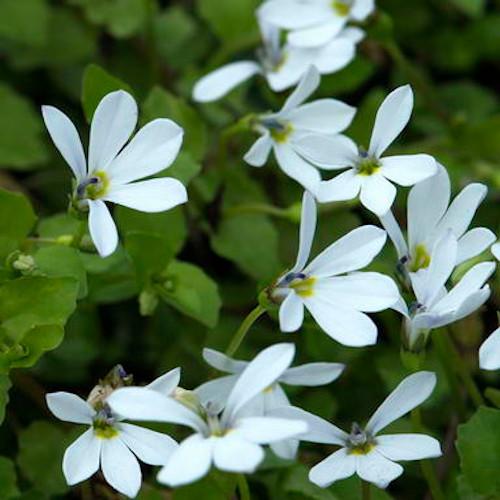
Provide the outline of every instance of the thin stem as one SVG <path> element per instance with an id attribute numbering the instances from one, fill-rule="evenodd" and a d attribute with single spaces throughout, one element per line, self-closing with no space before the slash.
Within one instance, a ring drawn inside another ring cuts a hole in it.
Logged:
<path id="1" fill-rule="evenodd" d="M 361 480 L 361 499 L 364 500 L 371 500 L 371 492 L 370 483 L 363 480 Z"/>
<path id="2" fill-rule="evenodd" d="M 243 474 L 239 474 L 238 477 L 238 488 L 239 492 L 240 500 L 251 500 L 251 498 L 249 486 L 245 475 Z"/>
<path id="3" fill-rule="evenodd" d="M 226 356 L 232 356 L 237 350 L 241 344 L 245 337 L 247 333 L 256 320 L 265 313 L 265 309 L 260 305 L 258 305 L 249 313 L 243 321 L 233 337 L 226 351 Z"/>
<path id="4" fill-rule="evenodd" d="M 426 481 L 432 496 L 433 500 L 447 500 L 443 492 L 434 467 L 431 461 L 427 460 L 421 460 L 420 463 L 422 473 Z M 420 408 L 416 407 L 411 413 L 411 417 L 413 428 L 415 432 L 422 433 L 423 429 Z"/>
<path id="5" fill-rule="evenodd" d="M 260 213 L 273 216 L 280 218 L 289 218 L 289 210 L 262 203 L 249 203 L 247 204 L 243 204 L 230 207 L 225 211 L 225 216 L 232 216 L 251 213 Z"/>
<path id="6" fill-rule="evenodd" d="M 83 238 L 86 232 L 87 226 L 87 221 L 87 219 L 80 220 L 79 224 L 73 239 L 72 246 L 79 248 Z"/>

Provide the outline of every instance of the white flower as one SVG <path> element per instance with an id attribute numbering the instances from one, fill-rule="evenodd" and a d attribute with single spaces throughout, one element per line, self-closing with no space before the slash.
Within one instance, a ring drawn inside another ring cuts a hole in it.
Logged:
<path id="1" fill-rule="evenodd" d="M 309 426 L 309 431 L 298 439 L 318 443 L 338 445 L 342 447 L 316 465 L 310 470 L 309 479 L 319 486 L 325 488 L 337 481 L 356 474 L 362 479 L 383 488 L 403 473 L 403 467 L 395 462 L 400 461 L 418 460 L 441 456 L 440 444 L 435 438 L 422 434 L 400 434 L 378 435 L 381 430 L 419 405 L 429 397 L 435 386 L 436 378 L 434 373 L 422 371 L 413 374 L 404 379 L 379 407 L 369 420 L 364 429 L 354 422 L 349 434 L 323 419 L 297 408 L 291 407 L 279 409 L 274 412 L 277 416 L 304 420 Z"/>
<path id="2" fill-rule="evenodd" d="M 495 370 L 500 369 L 500 326 L 484 341 L 480 348 L 479 352 L 480 364 L 480 368 L 487 370 Z"/>
<path id="3" fill-rule="evenodd" d="M 491 247 L 491 251 L 494 256 L 495 256 L 497 260 L 500 260 L 500 243 L 496 243 Z"/>
<path id="4" fill-rule="evenodd" d="M 315 66 L 320 74 L 331 74 L 343 68 L 355 57 L 355 45 L 359 40 L 359 31 L 344 31 L 322 46 L 309 48 L 296 47 L 289 44 L 281 45 L 280 40 L 280 30 L 266 22 L 260 21 L 260 25 L 263 45 L 258 52 L 259 61 L 248 60 L 231 63 L 223 66 L 206 75 L 197 82 L 193 89 L 193 100 L 200 102 L 210 102 L 220 99 L 237 86 L 255 75 L 260 74 L 264 76 L 273 91 L 282 91 L 296 85 L 311 65 Z"/>
<path id="5" fill-rule="evenodd" d="M 319 136 L 303 137 L 300 143 L 303 156 L 310 161 L 324 168 L 339 170 L 349 168 L 332 179 L 322 182 L 318 190 L 317 199 L 322 202 L 336 201 L 353 199 L 360 195 L 360 201 L 367 208 L 379 216 L 384 215 L 393 204 L 397 191 L 392 182 L 404 186 L 411 186 L 435 174 L 437 170 L 436 162 L 431 156 L 424 154 L 381 157 L 382 155 L 401 132 L 408 122 L 413 108 L 413 93 L 410 86 L 406 85 L 398 88 L 388 95 L 378 110 L 368 150 L 358 149 L 352 141 Z"/>
<path id="6" fill-rule="evenodd" d="M 472 267 L 451 290 L 447 292 L 446 285 L 454 269 L 458 253 L 458 244 L 456 238 L 450 230 L 435 243 L 430 256 L 430 263 L 428 268 L 409 273 L 410 280 L 416 299 L 408 308 L 402 300 L 394 307 L 405 315 L 407 322 L 407 328 L 408 342 L 411 349 L 420 338 L 422 333 L 427 334 L 430 330 L 444 326 L 457 321 L 471 314 L 488 300 L 491 292 L 489 285 L 484 285 L 495 270 L 496 264 L 492 262 L 482 262 Z"/>
<path id="7" fill-rule="evenodd" d="M 385 244 L 387 234 L 382 229 L 369 225 L 360 227 L 352 231 L 328 247 L 307 265 L 316 226 L 316 206 L 311 193 L 305 192 L 303 199 L 300 233 L 299 251 L 294 267 L 279 279 L 270 292 L 273 299 L 282 301 L 279 312 L 280 329 L 284 332 L 296 331 L 302 326 L 305 306 L 321 328 L 330 336 L 342 344 L 350 346 L 363 346 L 375 344 L 377 336 L 377 328 L 374 322 L 364 313 L 380 311 L 395 305 L 399 297 L 399 292 L 394 282 L 389 277 L 373 272 L 354 272 L 370 264 Z"/>
<path id="8" fill-rule="evenodd" d="M 321 180 L 321 176 L 315 167 L 303 159 L 298 141 L 305 136 L 309 137 L 314 134 L 335 136 L 347 128 L 350 124 L 355 114 L 355 108 L 334 99 L 320 99 L 307 104 L 302 104 L 319 87 L 320 77 L 316 68 L 312 65 L 302 78 L 299 84 L 289 97 L 280 111 L 276 113 L 260 115 L 254 129 L 262 134 L 247 153 L 244 158 L 246 162 L 255 167 L 261 167 L 267 162 L 270 152 L 273 150 L 278 164 L 285 173 L 298 182 L 305 188 L 314 193 L 317 189 Z"/>
<path id="9" fill-rule="evenodd" d="M 315 362 L 286 369 L 274 383 L 268 386 L 250 402 L 252 414 L 266 416 L 275 408 L 291 405 L 280 384 L 296 386 L 316 386 L 328 384 L 338 378 L 346 366 L 338 363 Z M 238 379 L 240 375 L 249 364 L 249 362 L 231 359 L 222 353 L 205 347 L 203 351 L 203 357 L 208 364 L 217 369 L 232 374 L 208 382 L 202 385 L 195 390 L 203 404 L 213 404 L 220 405 L 224 404 L 228 396 Z M 298 440 L 292 439 L 271 443 L 270 447 L 277 455 L 285 459 L 291 459 L 295 457 L 298 445 Z"/>
<path id="10" fill-rule="evenodd" d="M 381 221 L 395 245 L 399 257 L 409 270 L 414 271 L 428 267 L 430 263 L 430 254 L 435 243 L 449 231 L 458 239 L 458 246 L 456 266 L 469 259 L 478 255 L 488 248 L 496 239 L 494 233 L 486 228 L 480 227 L 468 229 L 477 210 L 487 193 L 487 187 L 478 183 L 469 184 L 460 192 L 450 204 L 450 182 L 447 170 L 439 163 L 437 174 L 414 186 L 409 193 L 407 212 L 408 244 L 406 242 L 400 228 L 391 212 L 381 217 Z"/>
<path id="11" fill-rule="evenodd" d="M 142 478 L 141 470 L 137 458 L 150 465 L 164 465 L 177 446 L 176 442 L 169 436 L 144 428 L 122 422 L 123 418 L 111 410 L 105 401 L 96 409 L 77 395 L 65 392 L 48 393 L 46 397 L 48 408 L 59 420 L 91 426 L 65 451 L 63 462 L 63 472 L 68 484 L 73 485 L 89 478 L 101 467 L 105 480 L 116 490 L 129 497 L 135 497 L 140 489 Z M 156 391 L 160 394 L 169 395 L 176 388 L 179 378 L 179 369 L 174 369 L 151 383 L 148 387 L 150 391 Z"/>
<path id="12" fill-rule="evenodd" d="M 288 40 L 291 45 L 302 47 L 313 47 L 323 45 L 340 33 L 349 20 L 363 22 L 374 10 L 374 0 L 311 0 L 307 1 L 291 0 L 270 0 L 262 5 L 259 10 L 260 17 L 270 24 L 289 31 Z"/>
<path id="13" fill-rule="evenodd" d="M 51 106 L 42 106 L 42 113 L 46 126 L 55 145 L 72 170 L 76 180 L 74 197 L 77 208 L 89 211 L 89 232 L 100 255 L 104 257 L 114 252 L 118 242 L 117 228 L 104 201 L 115 203 L 145 212 L 157 212 L 166 210 L 187 201 L 186 189 L 178 180 L 171 178 L 151 179 L 139 182 L 134 181 L 157 173 L 172 164 L 182 144 L 183 130 L 170 119 L 157 119 L 144 126 L 129 143 L 125 145 L 136 127 L 138 111 L 136 102 L 131 95 L 123 91 L 116 91 L 105 96 L 95 110 L 91 125 L 87 164 L 83 148 L 76 128 L 65 114 Z"/>
<path id="14" fill-rule="evenodd" d="M 273 384 L 291 364 L 295 350 L 293 344 L 276 344 L 259 353 L 242 372 L 227 398 L 224 408 L 210 405 L 198 414 L 179 403 L 150 390 L 141 388 L 125 388 L 115 391 L 108 401 L 112 409 L 131 419 L 177 423 L 190 427 L 196 432 L 183 441 L 157 476 L 159 481 L 173 487 L 194 482 L 206 474 L 213 463 L 218 469 L 231 472 L 250 473 L 256 469 L 265 456 L 261 445 L 291 438 L 307 430 L 307 425 L 303 422 L 294 420 L 263 416 L 249 416 L 248 404 L 267 387 Z"/>

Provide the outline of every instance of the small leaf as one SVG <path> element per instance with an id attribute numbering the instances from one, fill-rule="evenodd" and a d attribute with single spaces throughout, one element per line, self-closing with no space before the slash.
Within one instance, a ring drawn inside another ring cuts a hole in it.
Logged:
<path id="1" fill-rule="evenodd" d="M 3 500 L 8 500 L 12 498 L 17 497 L 19 493 L 17 486 L 17 479 L 16 474 L 15 467 L 12 461 L 4 457 L 0 457 L 0 498 Z"/>
<path id="2" fill-rule="evenodd" d="M 0 3 L 0 37 L 9 40 L 22 44 L 32 46 L 37 46 L 42 44 L 46 40 L 48 29 L 49 9 L 46 0 L 2 0 Z"/>

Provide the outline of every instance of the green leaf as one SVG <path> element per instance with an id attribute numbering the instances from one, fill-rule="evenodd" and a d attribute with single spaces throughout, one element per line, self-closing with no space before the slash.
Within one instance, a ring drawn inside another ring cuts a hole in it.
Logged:
<path id="1" fill-rule="evenodd" d="M 3 500 L 8 500 L 17 496 L 18 496 L 19 492 L 17 486 L 17 478 L 16 474 L 15 467 L 12 461 L 4 457 L 0 457 L 0 497 Z"/>
<path id="2" fill-rule="evenodd" d="M 81 223 L 76 218 L 66 214 L 58 214 L 40 220 L 40 221 L 37 227 L 37 232 L 40 237 L 47 238 L 57 238 L 61 236 L 70 236 L 75 235 Z"/>
<path id="3" fill-rule="evenodd" d="M 305 498 L 315 500 L 341 500 L 326 489 L 322 489 L 311 482 L 308 477 L 308 469 L 302 465 L 297 465 L 290 469 L 284 483 L 284 488 L 285 492 L 299 494 Z"/>
<path id="4" fill-rule="evenodd" d="M 0 3 L 0 38 L 27 45 L 39 45 L 43 43 L 47 36 L 48 27 L 49 9 L 45 0 L 2 0 Z"/>
<path id="5" fill-rule="evenodd" d="M 41 137 L 44 130 L 40 114 L 36 112 L 31 103 L 5 84 L 0 84 L 0 101 L 2 105 L 2 111 L 0 115 L 0 167 L 11 169 L 24 170 L 34 168 L 44 163 L 48 157 L 45 143 Z"/>
<path id="6" fill-rule="evenodd" d="M 496 495 L 500 490 L 500 476 L 498 472 L 500 468 L 500 426 L 500 410 L 491 408 L 481 407 L 468 422 L 458 427 L 457 449 L 459 454 L 462 472 L 471 488 L 477 493 L 485 495 Z"/>
<path id="7" fill-rule="evenodd" d="M 132 91 L 129 85 L 115 77 L 99 66 L 95 64 L 90 64 L 85 70 L 83 78 L 82 91 L 82 104 L 87 121 L 90 122 L 97 106 L 104 96 L 109 93 L 120 89 L 132 93 Z"/>
<path id="8" fill-rule="evenodd" d="M 232 497 L 236 488 L 236 475 L 221 472 L 213 469 L 209 474 L 200 480 L 193 484 L 181 487 L 174 490 L 172 496 L 173 500 L 191 500 L 195 498 L 199 498 L 205 500 L 224 500 Z"/>
<path id="9" fill-rule="evenodd" d="M 181 181 L 186 187 L 190 182 L 190 181 L 200 173 L 201 169 L 201 164 L 195 161 L 190 153 L 186 151 L 187 152 L 181 152 L 171 167 L 164 171 L 164 176 L 169 177 L 173 177 Z"/>
<path id="10" fill-rule="evenodd" d="M 147 122 L 157 118 L 167 118 L 171 119 L 183 127 L 185 132 L 183 150 L 189 152 L 194 160 L 199 161 L 203 158 L 207 144 L 207 132 L 205 123 L 198 114 L 196 110 L 190 106 L 181 98 L 177 97 L 160 87 L 156 86 L 151 91 L 143 104 L 143 122 Z"/>
<path id="11" fill-rule="evenodd" d="M 5 409 L 9 401 L 8 392 L 12 385 L 10 380 L 7 375 L 0 374 L 0 426 L 4 420 L 5 414 Z"/>
<path id="12" fill-rule="evenodd" d="M 457 7 L 463 12 L 471 17 L 480 17 L 484 12 L 486 4 L 486 0 L 452 0 L 452 3 Z"/>
<path id="13" fill-rule="evenodd" d="M 169 304 L 183 313 L 195 319 L 211 329 L 217 325 L 221 303 L 217 285 L 203 270 L 194 265 L 178 261 L 173 261 L 167 268 L 164 273 L 164 277 L 165 281 L 163 286 L 158 285 L 156 288 L 159 292 L 161 298 Z"/>

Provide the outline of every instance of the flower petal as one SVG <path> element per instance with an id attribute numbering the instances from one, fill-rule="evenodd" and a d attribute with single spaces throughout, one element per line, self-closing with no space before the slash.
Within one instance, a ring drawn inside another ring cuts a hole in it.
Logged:
<path id="1" fill-rule="evenodd" d="M 350 200 L 357 197 L 361 188 L 361 179 L 354 169 L 350 169 L 342 173 L 327 181 L 322 181 L 319 186 L 317 192 L 317 198 L 319 202 L 329 202 Z"/>
<path id="2" fill-rule="evenodd" d="M 271 450 L 279 457 L 285 460 L 293 460 L 296 458 L 300 441 L 292 438 L 272 443 L 270 445 Z"/>
<path id="3" fill-rule="evenodd" d="M 376 257 L 383 247 L 387 238 L 385 231 L 373 225 L 364 225 L 353 230 L 338 240 L 328 247 L 311 262 L 303 272 L 312 275 L 318 278 L 334 276 L 352 271 L 355 271 L 367 266 Z"/>
<path id="4" fill-rule="evenodd" d="M 118 234 L 116 226 L 106 205 L 102 200 L 88 200 L 89 210 L 89 220 L 88 222 L 90 235 L 97 250 L 101 257 L 107 257 L 115 251 L 118 244 Z"/>
<path id="5" fill-rule="evenodd" d="M 309 258 L 312 245 L 316 228 L 317 218 L 317 210 L 314 198 L 308 191 L 304 191 L 302 200 L 299 241 L 299 249 L 295 265 L 290 272 L 298 272 L 302 270 Z"/>
<path id="6" fill-rule="evenodd" d="M 320 3 L 300 3 L 294 0 L 272 0 L 264 3 L 258 10 L 258 16 L 267 22 L 273 25 L 284 29 L 291 30 L 313 25 L 323 21 L 325 17 L 329 14 L 328 9 Z"/>
<path id="7" fill-rule="evenodd" d="M 425 154 L 418 154 L 414 155 L 389 156 L 381 159 L 381 172 L 384 177 L 402 186 L 412 186 L 436 174 L 437 170 L 436 162 L 432 156 Z"/>
<path id="8" fill-rule="evenodd" d="M 119 437 L 134 454 L 143 462 L 152 465 L 165 465 L 171 455 L 178 445 L 176 441 L 169 436 L 165 434 L 157 432 L 131 424 L 119 423 L 120 433 Z"/>
<path id="9" fill-rule="evenodd" d="M 273 141 L 271 140 L 270 135 L 267 130 L 264 135 L 258 139 L 252 146 L 249 151 L 245 154 L 244 159 L 247 163 L 255 167 L 260 167 L 264 165 L 267 161 L 273 145 Z"/>
<path id="10" fill-rule="evenodd" d="M 291 119 L 292 116 L 296 115 L 297 107 L 310 97 L 318 87 L 320 83 L 320 76 L 317 68 L 311 65 L 306 70 L 297 86 L 287 99 L 279 114 L 288 118 Z"/>
<path id="11" fill-rule="evenodd" d="M 307 28 L 295 29 L 289 33 L 287 39 L 290 44 L 297 47 L 308 48 L 319 47 L 325 45 L 334 37 L 340 33 L 346 22 L 346 17 L 333 17 L 327 22 L 310 27 Z"/>
<path id="12" fill-rule="evenodd" d="M 434 389 L 436 382 L 436 374 L 426 371 L 420 371 L 409 376 L 404 379 L 383 402 L 372 416 L 366 426 L 366 432 L 375 435 L 384 428 L 419 405 L 428 398 Z"/>
<path id="13" fill-rule="evenodd" d="M 368 209 L 380 217 L 386 214 L 392 206 L 397 193 L 395 186 L 388 181 L 383 175 L 378 174 L 374 174 L 362 179 L 360 199 L 361 203 Z"/>
<path id="14" fill-rule="evenodd" d="M 238 379 L 238 375 L 229 375 L 212 380 L 205 383 L 196 388 L 194 391 L 200 399 L 201 403 L 205 405 L 209 403 L 213 407 L 218 408 L 222 408 L 224 407 L 231 392 Z"/>
<path id="15" fill-rule="evenodd" d="M 348 453 L 346 448 L 341 448 L 333 453 L 325 459 L 312 467 L 309 473 L 309 477 L 310 481 L 322 488 L 326 488 L 337 481 L 352 476 L 356 471 L 356 456 Z"/>
<path id="16" fill-rule="evenodd" d="M 51 106 L 42 106 L 42 113 L 44 121 L 53 142 L 73 172 L 78 182 L 86 176 L 86 159 L 78 132 L 69 118 L 62 112 L 56 108 Z"/>
<path id="17" fill-rule="evenodd" d="M 95 473 L 99 468 L 101 445 L 102 441 L 94 436 L 92 427 L 85 432 L 73 443 L 67 448 L 64 455 L 62 468 L 67 483 L 71 486 L 87 479 Z"/>
<path id="18" fill-rule="evenodd" d="M 279 310 L 279 318 L 280 330 L 287 333 L 296 331 L 302 326 L 304 317 L 304 306 L 302 300 L 295 292 L 291 291 L 281 304 Z"/>
<path id="19" fill-rule="evenodd" d="M 47 406 L 54 415 L 61 420 L 68 422 L 84 424 L 91 424 L 94 416 L 96 412 L 88 403 L 78 396 L 74 394 L 65 392 L 47 393 L 46 398 Z"/>
<path id="20" fill-rule="evenodd" d="M 326 45 L 318 49 L 314 60 L 314 64 L 318 69 L 321 74 L 328 74 L 336 72 L 345 67 L 354 59 L 355 53 L 355 44 L 350 38 L 336 37 Z"/>
<path id="21" fill-rule="evenodd" d="M 115 489 L 119 492 L 133 499 L 138 493 L 140 489 L 142 481 L 142 476 L 140 467 L 136 458 L 121 439 L 118 437 L 110 439 L 104 439 L 102 443 L 101 452 L 101 467 L 105 480 Z"/>
<path id="22" fill-rule="evenodd" d="M 396 89 L 389 94 L 382 103 L 377 112 L 369 148 L 369 153 L 376 157 L 380 157 L 383 153 L 399 135 L 409 121 L 413 107 L 413 91 L 409 84 Z"/>
<path id="23" fill-rule="evenodd" d="M 387 458 L 394 461 L 417 460 L 438 457 L 442 455 L 440 444 L 435 438 L 422 434 L 396 434 L 390 435 L 377 436 L 377 441 L 376 450 Z"/>
<path id="24" fill-rule="evenodd" d="M 172 208 L 187 201 L 187 194 L 186 189 L 182 183 L 178 180 L 173 178 L 158 178 L 121 185 L 113 185 L 104 198 L 105 200 L 143 212 L 161 212 Z"/>
<path id="25" fill-rule="evenodd" d="M 375 0 L 356 0 L 353 4 L 350 13 L 351 17 L 357 21 L 364 21 L 375 9 Z"/>
<path id="26" fill-rule="evenodd" d="M 368 454 L 356 456 L 356 471 L 360 478 L 375 485 L 380 488 L 386 488 L 389 484 L 391 482 L 403 473 L 403 468 L 398 464 L 386 458 L 375 449 Z"/>
<path id="27" fill-rule="evenodd" d="M 500 243 L 496 243 L 491 247 L 491 251 L 494 257 L 498 260 L 500 260 Z"/>
<path id="28" fill-rule="evenodd" d="M 238 436 L 231 433 L 226 436 L 214 440 L 214 448 L 213 455 L 215 466 L 219 469 L 224 471 L 244 473 L 253 473 L 264 458 L 264 450 L 257 444 L 252 443 L 242 439 Z"/>
<path id="29" fill-rule="evenodd" d="M 482 344 L 479 351 L 480 367 L 485 370 L 495 370 L 500 369 L 500 328 L 497 328 Z"/>
<path id="30" fill-rule="evenodd" d="M 92 119 L 90 134 L 89 151 L 89 173 L 101 170 L 106 170 L 111 161 L 115 158 L 124 145 L 130 137 L 137 123 L 138 110 L 137 105 L 133 97 L 122 89 L 108 94 L 101 100 L 96 109 Z"/>
<path id="31" fill-rule="evenodd" d="M 458 241 L 458 251 L 456 265 L 458 265 L 480 254 L 491 246 L 496 240 L 496 235 L 491 230 L 481 227 L 474 228 L 466 232 Z"/>
<path id="32" fill-rule="evenodd" d="M 203 358 L 209 365 L 218 370 L 229 373 L 241 373 L 246 367 L 250 363 L 246 361 L 235 360 L 220 352 L 209 348 L 203 348 Z"/>
<path id="33" fill-rule="evenodd" d="M 217 100 L 224 96 L 241 83 L 256 74 L 260 73 L 261 69 L 260 65 L 253 61 L 238 61 L 240 62 L 231 63 L 221 67 L 208 74 L 199 80 L 195 85 L 193 89 L 193 99 L 198 102 L 209 102 Z"/>
<path id="34" fill-rule="evenodd" d="M 147 389 L 153 390 L 165 396 L 170 396 L 173 392 L 179 385 L 181 373 L 181 369 L 178 367 L 173 369 L 161 376 L 157 378 L 152 382 L 144 387 Z"/>
<path id="35" fill-rule="evenodd" d="M 380 217 L 380 221 L 383 227 L 386 231 L 394 245 L 396 249 L 399 259 L 401 259 L 409 254 L 407 245 L 402 231 L 395 217 L 390 209 L 387 213 Z"/>
<path id="36" fill-rule="evenodd" d="M 235 432 L 244 439 L 257 444 L 267 444 L 289 438 L 296 437 L 307 432 L 308 428 L 307 423 L 301 420 L 265 416 L 261 417 L 247 417 L 239 419 L 235 428 Z"/>
<path id="37" fill-rule="evenodd" d="M 345 368 L 345 365 L 340 363 L 314 362 L 290 368 L 281 376 L 279 380 L 280 382 L 288 385 L 305 386 L 318 386 L 328 384 L 334 381 L 341 375 Z"/>
<path id="38" fill-rule="evenodd" d="M 110 164 L 107 170 L 113 184 L 124 184 L 153 175 L 170 166 L 178 155 L 183 139 L 184 130 L 170 119 L 157 119 L 150 122 L 140 129 L 131 141 Z"/>

